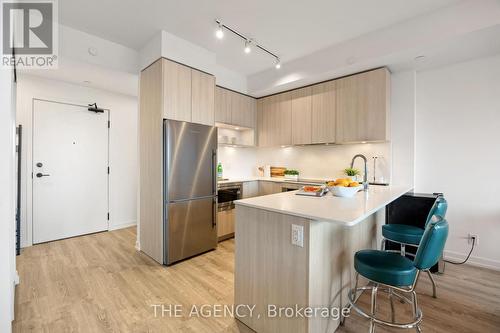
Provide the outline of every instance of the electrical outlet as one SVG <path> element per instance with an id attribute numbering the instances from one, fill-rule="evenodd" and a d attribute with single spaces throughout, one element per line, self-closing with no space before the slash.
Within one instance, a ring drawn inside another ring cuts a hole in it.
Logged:
<path id="1" fill-rule="evenodd" d="M 299 225 L 292 224 L 291 241 L 292 244 L 301 247 L 303 247 L 303 226 Z"/>
<path id="2" fill-rule="evenodd" d="M 473 234 L 470 234 L 469 232 L 468 237 L 468 244 L 472 244 L 473 237 L 475 240 L 475 244 L 476 246 L 478 242 L 478 238 L 477 235 Z"/>

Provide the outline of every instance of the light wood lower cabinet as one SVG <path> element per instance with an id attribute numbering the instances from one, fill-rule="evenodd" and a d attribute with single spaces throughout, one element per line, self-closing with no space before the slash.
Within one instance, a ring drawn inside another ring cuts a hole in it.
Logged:
<path id="1" fill-rule="evenodd" d="M 242 197 L 243 199 L 248 198 L 255 197 L 259 195 L 259 181 L 251 181 L 247 182 L 243 182 Z"/>
<path id="2" fill-rule="evenodd" d="M 259 181 L 259 196 L 267 195 L 276 193 L 280 193 L 282 190 L 281 191 L 282 184 L 278 182 L 268 181 Z"/>
<path id="3" fill-rule="evenodd" d="M 234 209 L 223 211 L 218 212 L 217 217 L 217 234 L 219 241 L 230 238 L 234 235 L 235 227 L 235 216 Z"/>

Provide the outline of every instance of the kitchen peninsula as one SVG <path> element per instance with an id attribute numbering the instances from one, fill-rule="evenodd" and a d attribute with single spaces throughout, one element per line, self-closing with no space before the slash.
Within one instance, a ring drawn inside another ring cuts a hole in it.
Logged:
<path id="1" fill-rule="evenodd" d="M 385 206 L 410 190 L 410 186 L 371 186 L 366 193 L 361 191 L 352 198 L 333 197 L 330 193 L 323 197 L 309 197 L 296 195 L 296 192 L 286 192 L 236 201 L 235 262 L 235 304 L 256 305 L 252 315 L 242 315 L 238 319 L 257 332 L 334 332 L 340 323 L 339 318 L 318 316 L 304 316 L 288 317 L 292 310 L 275 317 L 276 312 L 269 313 L 269 307 L 288 308 L 302 307 L 340 309 L 347 304 L 347 293 L 354 278 L 353 257 L 356 250 L 377 247 L 377 231 L 384 222 L 385 214 Z"/>

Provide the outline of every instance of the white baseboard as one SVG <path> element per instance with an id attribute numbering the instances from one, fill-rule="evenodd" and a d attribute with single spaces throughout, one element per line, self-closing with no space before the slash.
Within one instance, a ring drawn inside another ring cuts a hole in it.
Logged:
<path id="1" fill-rule="evenodd" d="M 109 231 L 121 229 L 131 227 L 136 225 L 137 224 L 135 220 L 131 221 L 125 222 L 123 222 L 116 224 L 116 223 L 112 225 L 109 226 Z"/>
<path id="2" fill-rule="evenodd" d="M 473 266 L 491 269 L 493 270 L 500 271 L 500 261 L 490 259 L 471 255 L 467 263 Z M 465 254 L 453 251 L 444 251 L 444 258 L 448 260 L 459 262 L 463 261 L 466 257 L 467 254 Z"/>
<path id="3" fill-rule="evenodd" d="M 137 239 L 136 241 L 135 248 L 137 251 L 141 251 L 140 244 L 139 240 Z"/>

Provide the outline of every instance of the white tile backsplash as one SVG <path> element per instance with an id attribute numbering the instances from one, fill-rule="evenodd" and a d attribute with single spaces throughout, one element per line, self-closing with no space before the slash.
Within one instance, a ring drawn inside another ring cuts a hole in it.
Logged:
<path id="1" fill-rule="evenodd" d="M 349 166 L 353 156 L 359 153 L 364 154 L 368 159 L 368 168 L 369 180 L 373 181 L 373 156 L 378 156 L 377 163 L 377 181 L 383 181 L 387 182 L 390 178 L 391 154 L 391 143 L 377 143 L 372 144 L 332 145 L 319 145 L 299 146 L 280 148 L 247 148 L 219 147 L 218 160 L 223 163 L 224 177 L 237 178 L 257 175 L 256 167 L 262 165 L 281 166 L 299 170 L 301 178 L 335 178 L 343 175 L 343 169 Z M 354 165 L 363 173 L 363 165 L 361 160 L 357 160 Z"/>

